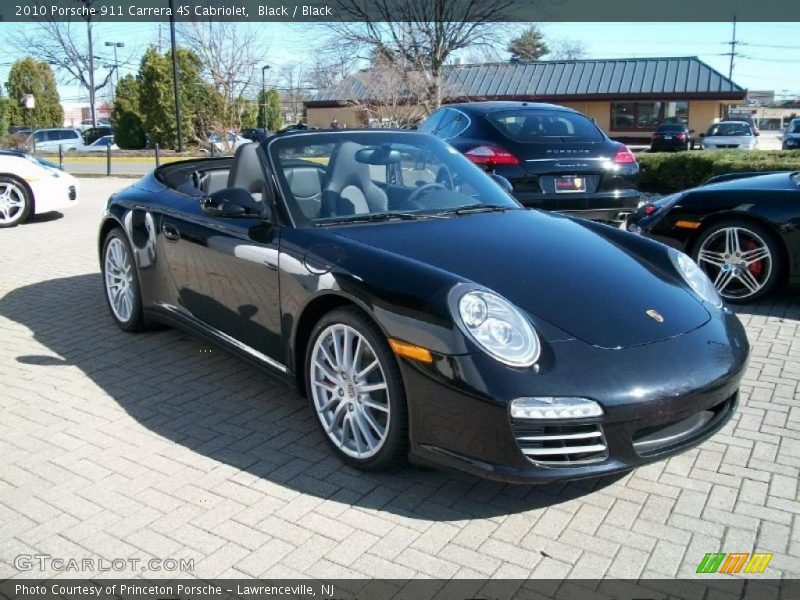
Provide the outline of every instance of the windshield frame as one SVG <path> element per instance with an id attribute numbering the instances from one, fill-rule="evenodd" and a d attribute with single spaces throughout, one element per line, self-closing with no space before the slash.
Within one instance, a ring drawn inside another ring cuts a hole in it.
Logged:
<path id="1" fill-rule="evenodd" d="M 451 167 L 455 165 L 469 173 L 482 178 L 479 183 L 486 185 L 486 189 L 492 191 L 492 197 L 486 197 L 485 206 L 501 205 L 510 209 L 525 209 L 518 201 L 505 191 L 484 172 L 446 142 L 435 136 L 414 131 L 399 130 L 350 129 L 331 131 L 305 131 L 274 136 L 262 144 L 277 192 L 283 203 L 283 207 L 293 227 L 310 229 L 325 223 L 325 219 L 309 219 L 294 204 L 294 197 L 289 198 L 290 192 L 278 154 L 281 148 L 305 145 L 301 143 L 291 143 L 299 140 L 309 146 L 320 145 L 350 141 L 363 145 L 396 144 L 425 147 L 440 152 L 452 161 Z M 330 222 L 330 226 L 345 226 L 351 224 L 377 224 L 385 221 L 368 221 L 363 218 L 375 213 L 354 214 L 354 219 L 349 223 L 345 218 Z M 429 210 L 403 211 L 405 214 L 418 216 L 422 218 L 434 216 L 442 210 L 432 206 Z"/>

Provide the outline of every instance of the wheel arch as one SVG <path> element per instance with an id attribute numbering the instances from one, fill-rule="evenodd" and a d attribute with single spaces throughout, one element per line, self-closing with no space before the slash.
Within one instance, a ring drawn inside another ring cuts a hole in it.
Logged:
<path id="1" fill-rule="evenodd" d="M 118 227 L 124 231 L 124 227 L 121 222 L 119 222 L 115 216 L 107 215 L 101 224 L 98 236 L 98 256 L 102 261 L 103 247 L 106 239 L 111 230 Z"/>
<path id="2" fill-rule="evenodd" d="M 703 233 L 711 227 L 725 221 L 739 221 L 750 222 L 765 228 L 778 244 L 782 255 L 784 268 L 781 274 L 781 281 L 785 282 L 791 269 L 791 259 L 785 243 L 780 233 L 773 223 L 757 214 L 732 211 L 725 211 L 727 212 L 716 213 L 702 220 L 701 227 L 693 232 L 686 246 L 688 253 L 693 256 L 698 242 Z"/>
<path id="3" fill-rule="evenodd" d="M 368 319 L 377 326 L 384 336 L 388 338 L 386 332 L 367 305 L 358 299 L 339 291 L 332 290 L 315 297 L 304 306 L 297 320 L 292 337 L 292 346 L 290 350 L 290 355 L 293 362 L 292 369 L 298 392 L 305 397 L 306 391 L 304 366 L 306 350 L 314 327 L 326 314 L 343 307 L 354 307 Z"/>
<path id="4" fill-rule="evenodd" d="M 36 200 L 35 195 L 29 183 L 22 178 L 18 175 L 12 173 L 0 172 L 0 177 L 5 177 L 10 178 L 20 183 L 26 190 L 30 199 L 31 204 L 30 209 L 28 213 L 28 219 L 29 219 L 36 214 Z"/>

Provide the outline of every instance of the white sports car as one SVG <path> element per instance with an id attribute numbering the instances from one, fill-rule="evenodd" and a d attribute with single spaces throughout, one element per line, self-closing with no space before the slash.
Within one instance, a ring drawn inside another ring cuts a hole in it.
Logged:
<path id="1" fill-rule="evenodd" d="M 4 150 L 0 152 L 0 228 L 13 227 L 23 222 L 30 216 L 73 206 L 78 203 L 78 182 L 73 176 L 60 170 L 56 165 L 19 151 Z"/>

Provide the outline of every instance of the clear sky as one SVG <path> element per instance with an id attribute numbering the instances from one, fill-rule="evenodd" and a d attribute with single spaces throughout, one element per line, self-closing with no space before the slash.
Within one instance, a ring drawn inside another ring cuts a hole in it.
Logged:
<path id="1" fill-rule="evenodd" d="M 606 58 L 672 56 L 697 56 L 724 74 L 728 75 L 729 57 L 722 55 L 728 51 L 732 32 L 731 23 L 541 23 L 547 39 L 567 38 L 581 41 L 587 52 L 587 58 Z M 744 87 L 753 90 L 774 90 L 779 98 L 800 96 L 800 22 L 787 23 L 739 23 L 737 29 L 740 55 L 735 62 L 733 80 Z M 270 76 L 276 79 L 282 65 L 303 63 L 309 59 L 323 33 L 321 25 L 269 23 L 255 23 L 250 25 L 263 34 L 268 49 L 263 61 L 273 66 Z M 120 60 L 127 60 L 121 70 L 123 74 L 136 71 L 139 57 L 148 44 L 159 42 L 159 25 L 154 23 L 101 23 L 94 26 L 99 66 L 111 61 L 110 49 L 103 46 L 104 41 L 119 41 L 127 45 L 120 53 Z M 31 26 L 4 22 L 0 28 L 0 83 L 6 80 L 9 63 L 24 55 L 24 49 L 11 47 L 8 42 L 10 29 Z M 61 82 L 60 92 L 64 100 L 85 100 L 86 94 L 67 82 Z M 166 50 L 169 40 L 169 27 L 165 24 L 160 27 L 162 44 Z"/>

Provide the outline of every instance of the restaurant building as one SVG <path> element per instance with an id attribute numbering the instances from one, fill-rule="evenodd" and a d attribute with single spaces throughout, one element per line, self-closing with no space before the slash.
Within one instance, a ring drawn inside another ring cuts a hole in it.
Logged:
<path id="1" fill-rule="evenodd" d="M 447 66 L 444 78 L 445 103 L 490 100 L 511 100 L 555 103 L 575 109 L 590 117 L 613 138 L 630 143 L 647 140 L 658 125 L 665 122 L 685 122 L 698 133 L 703 132 L 716 119 L 724 116 L 728 106 L 741 104 L 748 92 L 696 57 L 648 58 L 489 63 Z M 359 77 L 351 76 L 305 103 L 309 127 L 328 127 L 334 118 L 350 127 L 367 126 L 365 105 L 381 103 L 380 91 L 365 85 L 363 75 Z"/>

